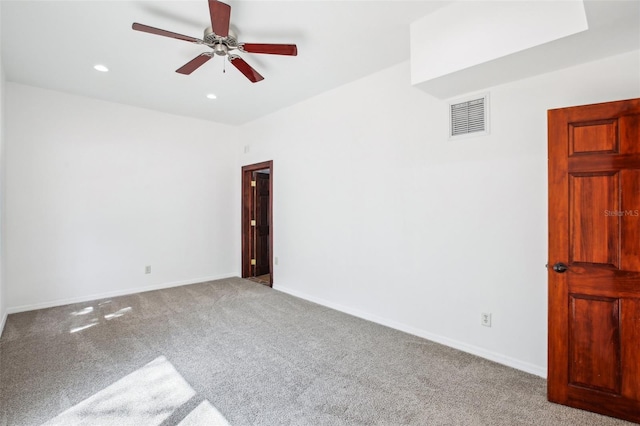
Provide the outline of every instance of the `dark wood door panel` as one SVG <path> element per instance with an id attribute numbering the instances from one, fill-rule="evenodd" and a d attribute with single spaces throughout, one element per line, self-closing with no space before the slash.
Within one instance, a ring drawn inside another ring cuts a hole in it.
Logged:
<path id="1" fill-rule="evenodd" d="M 255 211 L 254 216 L 256 221 L 255 234 L 255 258 L 256 262 L 255 269 L 255 275 L 258 276 L 270 273 L 270 264 L 269 260 L 270 256 L 269 249 L 270 231 L 269 222 L 270 180 L 270 173 L 255 172 L 256 185 L 255 198 Z"/>
<path id="2" fill-rule="evenodd" d="M 621 270 L 640 272 L 640 169 L 633 170 L 623 170 L 621 173 L 621 182 L 623 190 L 621 193 L 621 207 L 616 213 L 620 219 L 622 229 L 626 230 L 622 236 L 621 255 Z"/>
<path id="3" fill-rule="evenodd" d="M 571 385 L 584 387 L 619 395 L 621 390 L 620 320 L 620 303 L 618 299 L 574 294 L 570 294 L 569 372 L 569 381 Z"/>
<path id="4" fill-rule="evenodd" d="M 618 120 L 619 126 L 619 134 L 621 150 L 622 154 L 635 154 L 640 153 L 640 130 L 640 120 L 637 114 L 622 115 Z"/>
<path id="5" fill-rule="evenodd" d="M 618 119 L 608 119 L 606 120 L 598 120 L 590 122 L 572 123 L 569 124 L 569 140 L 570 156 L 582 154 L 599 153 L 617 153 L 619 148 L 618 145 Z"/>
<path id="6" fill-rule="evenodd" d="M 570 218 L 570 263 L 578 262 L 607 265 L 615 267 L 619 267 L 619 254 L 620 250 L 619 239 L 619 217 L 606 215 L 605 212 L 617 212 L 619 208 L 619 183 L 618 174 L 614 172 L 584 175 L 569 174 Z"/>
<path id="7" fill-rule="evenodd" d="M 636 343 L 622 346 L 621 362 L 624 373 L 622 377 L 622 394 L 626 397 L 634 401 L 640 401 L 640 361 L 640 321 L 640 298 L 626 298 L 621 300 L 621 323 L 623 326 L 621 329 L 621 340 L 625 342 L 634 342 Z"/>

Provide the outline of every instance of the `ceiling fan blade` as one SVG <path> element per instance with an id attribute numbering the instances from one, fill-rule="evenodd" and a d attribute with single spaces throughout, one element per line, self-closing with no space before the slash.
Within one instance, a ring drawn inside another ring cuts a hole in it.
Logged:
<path id="1" fill-rule="evenodd" d="M 176 72 L 181 74 L 188 75 L 190 74 L 205 63 L 213 57 L 209 54 L 203 53 L 179 68 Z"/>
<path id="2" fill-rule="evenodd" d="M 260 74 L 245 61 L 241 58 L 237 56 L 230 56 L 229 59 L 232 64 L 252 82 L 255 83 L 264 79 Z"/>
<path id="3" fill-rule="evenodd" d="M 209 0 L 209 5 L 211 22 L 213 31 L 216 35 L 223 37 L 227 37 L 229 33 L 230 18 L 231 8 L 228 4 L 215 0 Z"/>
<path id="4" fill-rule="evenodd" d="M 132 28 L 134 30 L 145 32 L 186 41 L 197 43 L 201 43 L 202 40 L 192 37 L 168 31 L 137 23 L 133 23 Z"/>
<path id="5" fill-rule="evenodd" d="M 243 43 L 241 49 L 246 52 L 251 53 L 271 54 L 282 55 L 297 56 L 297 46 L 294 44 L 269 44 L 247 43 Z"/>

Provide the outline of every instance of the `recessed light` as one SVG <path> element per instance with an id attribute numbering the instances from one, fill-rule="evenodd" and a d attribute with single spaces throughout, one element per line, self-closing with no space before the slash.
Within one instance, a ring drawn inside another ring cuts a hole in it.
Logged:
<path id="1" fill-rule="evenodd" d="M 209 99 L 215 99 L 218 97 L 215 94 L 211 93 L 210 93 L 205 96 Z"/>
<path id="2" fill-rule="evenodd" d="M 94 66 L 94 69 L 101 72 L 108 72 L 109 70 L 106 66 L 101 64 L 98 64 Z"/>

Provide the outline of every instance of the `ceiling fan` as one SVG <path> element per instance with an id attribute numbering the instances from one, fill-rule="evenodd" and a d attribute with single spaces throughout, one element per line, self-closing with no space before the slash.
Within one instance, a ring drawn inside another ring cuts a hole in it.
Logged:
<path id="1" fill-rule="evenodd" d="M 238 43 L 236 34 L 229 29 L 231 7 L 227 4 L 214 0 L 208 0 L 210 13 L 211 25 L 205 29 L 203 39 L 195 38 L 133 22 L 132 29 L 135 30 L 191 42 L 192 43 L 205 45 L 214 50 L 210 52 L 204 52 L 175 71 L 181 74 L 189 75 L 209 60 L 215 55 L 226 56 L 231 63 L 252 82 L 255 83 L 265 78 L 239 56 L 231 52 L 237 50 L 241 52 L 297 56 L 297 46 L 293 44 Z"/>

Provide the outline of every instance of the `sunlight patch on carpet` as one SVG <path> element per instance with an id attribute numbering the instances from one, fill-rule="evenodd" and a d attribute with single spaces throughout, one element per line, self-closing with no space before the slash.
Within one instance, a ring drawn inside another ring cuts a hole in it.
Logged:
<path id="1" fill-rule="evenodd" d="M 41 426 L 77 426 L 82 425 L 121 426 L 130 425 L 134 426 L 151 425 L 159 425 L 183 404 L 193 397 L 196 393 L 165 357 L 161 356 L 62 413 Z"/>
<path id="2" fill-rule="evenodd" d="M 230 426 L 226 419 L 222 415 L 209 401 L 205 400 L 200 404 L 179 423 L 178 426 Z"/>

